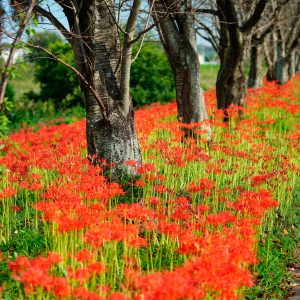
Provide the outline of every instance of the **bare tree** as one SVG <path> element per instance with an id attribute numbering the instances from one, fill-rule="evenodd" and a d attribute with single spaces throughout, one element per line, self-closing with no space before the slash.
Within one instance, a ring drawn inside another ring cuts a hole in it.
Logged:
<path id="1" fill-rule="evenodd" d="M 216 88 L 218 108 L 225 110 L 225 120 L 227 118 L 226 109 L 233 104 L 240 106 L 244 106 L 244 95 L 246 90 L 245 61 L 249 47 L 251 31 L 256 25 L 260 19 L 263 12 L 266 6 L 267 0 L 260 0 L 259 2 L 245 1 L 217 0 L 217 7 L 220 24 L 220 57 L 221 64 L 217 79 Z"/>
<path id="2" fill-rule="evenodd" d="M 153 0 L 154 8 L 152 15 L 156 23 L 161 42 L 165 50 L 173 71 L 175 81 L 177 106 L 178 110 L 178 120 L 185 123 L 201 122 L 208 119 L 203 93 L 200 87 L 200 64 L 198 54 L 196 48 L 196 36 L 192 4 L 191 0 L 178 1 L 176 0 Z M 209 137 L 211 136 L 209 125 L 203 125 L 204 129 L 208 132 Z M 187 131 L 187 135 L 192 132 Z"/>
<path id="3" fill-rule="evenodd" d="M 295 74 L 300 74 L 300 50 L 299 48 L 295 50 L 294 58 L 295 64 Z"/>
<path id="4" fill-rule="evenodd" d="M 252 33 L 251 39 L 250 60 L 250 69 L 248 81 L 248 87 L 257 88 L 262 86 L 262 80 L 263 76 L 262 71 L 262 67 L 264 60 L 264 56 L 263 45 L 265 41 L 272 33 L 276 31 L 278 27 L 281 23 L 285 22 L 281 15 L 281 11 L 285 8 L 296 0 L 271 0 L 268 4 L 258 23 L 255 27 Z"/>
<path id="5" fill-rule="evenodd" d="M 262 16 L 268 1 L 268 0 L 251 1 L 243 0 L 213 0 L 206 1 L 204 6 L 196 9 L 196 12 L 201 14 L 197 18 L 200 29 L 204 30 L 206 34 L 200 33 L 201 36 L 212 44 L 219 56 L 220 60 L 220 68 L 218 74 L 216 85 L 217 100 L 218 108 L 224 110 L 225 116 L 224 120 L 228 119 L 226 110 L 233 104 L 241 107 L 244 106 L 244 96 L 246 89 L 245 63 L 250 45 L 252 31 L 258 23 Z M 210 21 L 206 23 L 203 15 L 207 17 L 208 14 Z M 239 114 L 242 116 L 242 109 Z"/>
<path id="6" fill-rule="evenodd" d="M 281 84 L 286 83 L 289 79 L 289 70 L 293 70 L 296 69 L 294 56 L 300 44 L 300 21 L 299 17 L 300 11 L 300 5 L 299 1 L 295 0 L 289 3 L 281 10 L 279 15 L 281 20 L 277 25 L 275 30 L 268 37 L 264 46 L 264 50 L 268 67 L 267 79 L 271 81 L 276 79 Z"/>
<path id="7" fill-rule="evenodd" d="M 134 161 L 138 166 L 141 162 L 141 155 L 134 125 L 134 112 L 129 90 L 129 84 L 132 50 L 132 46 L 142 35 L 153 27 L 146 28 L 135 35 L 135 29 L 140 8 L 141 0 L 126 1 L 120 1 L 119 10 L 126 4 L 128 9 L 125 21 L 120 19 L 113 0 L 56 0 L 62 11 L 68 20 L 69 30 L 59 21 L 51 11 L 49 7 L 45 8 L 42 1 L 33 8 L 35 13 L 48 19 L 65 37 L 70 43 L 74 51 L 77 69 L 73 70 L 80 80 L 80 84 L 84 95 L 86 107 L 86 127 L 88 154 L 94 163 L 104 159 L 109 164 L 120 166 L 127 161 Z"/>
<path id="8" fill-rule="evenodd" d="M 17 49 L 16 47 L 20 41 L 23 33 L 27 24 L 29 21 L 32 15 L 33 9 L 36 3 L 36 0 L 32 0 L 28 2 L 28 5 L 26 9 L 24 17 L 22 17 L 16 34 L 10 47 L 9 55 L 5 64 L 4 70 L 2 70 L 2 74 L 0 84 L 0 111 L 2 108 L 5 94 L 7 86 L 10 73 L 10 69 L 13 63 L 13 60 Z M 3 32 L 2 26 L 0 26 L 1 32 Z M 2 11 L 2 15 L 4 13 L 3 9 Z"/>

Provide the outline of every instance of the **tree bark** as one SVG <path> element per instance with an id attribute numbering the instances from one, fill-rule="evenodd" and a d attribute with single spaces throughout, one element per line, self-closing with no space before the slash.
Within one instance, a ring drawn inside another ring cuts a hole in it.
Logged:
<path id="1" fill-rule="evenodd" d="M 5 11 L 3 7 L 3 5 L 4 4 L 0 3 L 0 57 L 2 57 L 3 46 L 2 42 L 3 44 L 2 37 L 3 39 L 3 34 L 2 30 L 4 27 L 4 17 Z"/>
<path id="2" fill-rule="evenodd" d="M 267 81 L 268 79 L 270 81 L 275 80 L 280 84 L 285 84 L 293 75 L 296 67 L 293 61 L 294 59 L 294 54 L 296 50 L 299 46 L 300 41 L 299 37 L 300 33 L 300 21 L 299 17 L 297 13 L 300 7 L 298 2 L 291 2 L 290 5 L 292 6 L 286 6 L 284 11 L 282 11 L 281 22 L 277 24 L 277 28 L 270 37 L 268 45 L 265 49 L 268 65 Z M 273 59 L 271 59 L 271 54 L 273 54 Z"/>
<path id="3" fill-rule="evenodd" d="M 185 1 L 184 9 L 184 13 L 178 14 L 175 17 L 169 16 L 161 21 L 157 16 L 153 16 L 156 21 L 159 21 L 158 28 L 161 40 L 172 68 L 174 76 L 176 92 L 176 98 L 178 113 L 178 121 L 189 124 L 196 122 L 202 122 L 208 119 L 204 98 L 204 95 L 200 86 L 200 64 L 196 48 L 196 34 L 194 26 L 194 21 L 192 15 L 188 13 L 191 5 L 190 1 Z M 161 2 L 155 4 L 155 11 L 162 11 L 166 9 Z M 208 124 L 203 124 L 202 129 L 206 131 L 210 140 L 211 137 L 211 131 Z M 180 8 L 173 6 L 177 13 L 180 11 Z M 186 130 L 186 134 L 189 135 L 193 133 L 190 131 Z M 170 5 L 174 5 L 173 1 Z"/>
<path id="4" fill-rule="evenodd" d="M 295 72 L 296 74 L 300 74 L 300 55 L 299 50 L 298 50 L 295 55 Z"/>
<path id="5" fill-rule="evenodd" d="M 288 70 L 289 66 L 288 61 L 286 58 L 284 43 L 283 41 L 280 41 L 277 46 L 277 60 L 275 64 L 275 70 L 276 80 L 277 80 L 279 84 L 284 84 L 288 81 L 289 77 L 288 74 Z"/>
<path id="6" fill-rule="evenodd" d="M 85 32 L 83 45 L 86 57 L 86 63 L 83 63 L 82 56 L 75 42 L 75 48 L 76 60 L 80 67 L 81 71 L 98 93 L 105 107 L 107 119 L 104 118 L 98 103 L 85 84 L 81 86 L 85 97 L 86 109 L 86 132 L 89 157 L 95 162 L 104 159 L 108 164 L 112 164 L 120 168 L 127 161 L 134 161 L 137 165 L 141 164 L 141 155 L 135 129 L 134 120 L 134 112 L 132 103 L 130 97 L 122 97 L 120 88 L 121 84 L 120 59 L 120 43 L 117 30 L 110 9 L 113 5 L 112 1 L 97 0 L 91 2 L 90 6 L 86 6 L 79 12 L 80 24 L 80 31 Z"/>
<path id="7" fill-rule="evenodd" d="M 275 67 L 273 66 L 272 66 L 268 68 L 266 76 L 267 81 L 273 81 L 277 80 L 276 77 Z"/>
<path id="8" fill-rule="evenodd" d="M 295 52 L 297 51 L 293 51 L 293 52 L 290 57 L 289 61 L 288 74 L 289 78 L 291 78 L 295 76 L 296 72 L 296 54 Z"/>
<path id="9" fill-rule="evenodd" d="M 263 52 L 262 45 L 259 45 L 253 44 L 250 51 L 250 69 L 248 81 L 248 87 L 256 89 L 257 88 L 261 88 L 262 86 L 262 80 L 263 76 L 262 72 L 263 56 Z"/>
<path id="10" fill-rule="evenodd" d="M 276 63 L 275 66 L 276 81 L 277 80 L 279 84 L 285 84 L 289 79 L 289 75 L 288 70 L 289 72 L 289 66 L 288 62 L 284 57 L 280 57 Z"/>
<path id="11" fill-rule="evenodd" d="M 218 5 L 220 25 L 220 44 L 219 48 L 220 58 L 220 66 L 217 78 L 216 85 L 217 103 L 218 109 L 222 109 L 224 112 L 224 121 L 228 121 L 229 118 L 227 109 L 232 105 L 235 105 L 240 107 L 244 107 L 244 97 L 246 90 L 246 79 L 244 73 L 244 68 L 247 46 L 249 38 L 245 33 L 240 32 L 236 17 L 233 12 L 234 8 L 228 5 L 227 1 L 219 1 Z M 243 118 L 243 112 L 240 108 L 239 113 L 239 117 Z"/>
<path id="12" fill-rule="evenodd" d="M 246 90 L 246 79 L 244 73 L 244 69 L 245 55 L 246 49 L 243 49 L 242 43 L 235 47 L 229 46 L 228 53 L 225 59 L 221 61 L 220 68 L 218 73 L 216 85 L 216 89 L 218 109 L 223 109 L 225 114 L 224 119 L 226 121 L 228 120 L 228 116 L 226 111 L 231 105 L 235 105 L 240 107 L 244 107 L 244 97 Z M 241 118 L 243 114 L 242 110 L 239 110 L 239 115 Z"/>

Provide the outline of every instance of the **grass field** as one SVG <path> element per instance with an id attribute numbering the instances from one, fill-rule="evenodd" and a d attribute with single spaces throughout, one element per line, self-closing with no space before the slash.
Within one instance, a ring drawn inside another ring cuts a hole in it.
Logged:
<path id="1" fill-rule="evenodd" d="M 299 237 L 299 224 L 296 213 L 299 200 L 295 193 L 300 164 L 299 157 L 300 77 L 280 87 L 270 82 L 263 89 L 249 92 L 246 99 L 246 119 L 241 121 L 236 120 L 237 111 L 233 107 L 229 112 L 231 117 L 228 125 L 222 122 L 223 114 L 215 108 L 215 96 L 213 92 L 205 93 L 214 138 L 214 142 L 207 141 L 198 124 L 193 128 L 196 138 L 183 140 L 182 125 L 176 121 L 176 103 L 162 105 L 156 104 L 136 111 L 136 125 L 145 163 L 138 167 L 139 180 L 120 178 L 116 183 L 104 177 L 101 166 L 91 166 L 86 159 L 84 120 L 69 124 L 45 126 L 36 131 L 20 130 L 1 142 L 0 171 L 3 179 L 0 185 L 0 247 L 1 251 L 0 280 L 2 298 L 7 299 L 184 299 L 281 299 L 286 293 L 290 279 L 286 275 L 286 263 L 292 260 L 296 242 Z"/>
<path id="2" fill-rule="evenodd" d="M 211 89 L 215 87 L 216 80 L 218 71 L 219 69 L 219 65 L 203 65 L 203 63 L 200 67 L 200 83 L 202 88 L 206 91 Z"/>

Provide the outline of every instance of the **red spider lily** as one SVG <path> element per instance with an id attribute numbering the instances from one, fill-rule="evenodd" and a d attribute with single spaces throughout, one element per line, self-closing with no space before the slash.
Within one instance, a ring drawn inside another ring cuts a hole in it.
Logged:
<path id="1" fill-rule="evenodd" d="M 1 193 L 0 194 L 0 199 L 2 198 L 6 198 L 6 197 L 8 198 L 13 196 L 17 194 L 17 192 L 14 188 L 10 187 L 3 189 Z"/>
<path id="2" fill-rule="evenodd" d="M 225 212 L 221 212 L 217 214 L 211 214 L 207 215 L 206 220 L 209 224 L 216 226 L 217 225 L 224 225 L 228 223 L 232 223 L 236 221 L 236 217 L 231 213 L 226 211 Z"/>
<path id="3" fill-rule="evenodd" d="M 155 169 L 154 165 L 147 163 L 148 164 L 144 164 L 137 168 L 137 172 L 140 174 L 144 174 L 146 173 L 155 171 Z"/>
<path id="4" fill-rule="evenodd" d="M 126 300 L 128 299 L 123 293 L 119 292 L 115 292 L 111 293 L 111 294 L 108 299 L 111 300 Z"/>
<path id="5" fill-rule="evenodd" d="M 78 281 L 82 284 L 84 284 L 87 280 L 91 278 L 92 276 L 91 272 L 86 268 L 79 268 L 74 272 L 69 274 L 70 278 L 72 278 Z"/>
<path id="6" fill-rule="evenodd" d="M 87 265 L 87 270 L 93 274 L 95 274 L 99 275 L 103 272 L 105 271 L 105 267 L 103 263 L 99 262 L 95 262 L 93 263 L 89 263 L 91 264 Z"/>
<path id="7" fill-rule="evenodd" d="M 77 287 L 75 290 L 74 295 L 74 299 L 83 300 L 103 300 L 105 299 L 101 297 L 97 294 L 88 290 L 84 287 Z"/>
<path id="8" fill-rule="evenodd" d="M 257 192 L 246 191 L 242 193 L 240 198 L 238 201 L 231 203 L 228 204 L 229 207 L 240 212 L 249 213 L 256 217 L 262 217 L 267 209 L 278 206 L 278 202 L 272 199 L 270 194 L 269 192 L 264 190 L 261 190 Z"/>
<path id="9" fill-rule="evenodd" d="M 17 205 L 12 205 L 11 208 L 14 212 L 18 212 L 21 211 L 21 207 Z"/>
<path id="10" fill-rule="evenodd" d="M 93 258 L 93 254 L 91 253 L 92 252 L 86 249 L 84 249 L 79 251 L 78 251 L 76 255 L 73 257 L 75 257 L 77 261 L 82 262 L 89 261 Z"/>
<path id="11" fill-rule="evenodd" d="M 42 257 L 36 258 L 30 261 L 29 259 L 22 257 L 18 257 L 15 262 L 10 262 L 9 267 L 13 273 L 12 277 L 16 280 L 18 280 L 22 282 L 26 291 L 30 293 L 34 292 L 37 288 L 41 287 L 45 289 L 46 291 L 51 292 L 57 297 L 65 298 L 70 296 L 71 291 L 66 278 L 62 277 L 56 277 L 48 275 L 48 272 L 51 266 L 61 261 L 61 259 L 59 255 L 55 253 L 49 253 L 48 257 Z"/>
<path id="12" fill-rule="evenodd" d="M 178 236 L 181 230 L 180 226 L 178 224 L 174 223 L 160 222 L 158 228 L 161 232 L 162 233 L 167 235 L 171 237 L 175 237 Z"/>
<path id="13" fill-rule="evenodd" d="M 197 184 L 193 182 L 190 183 L 187 189 L 188 189 L 189 192 L 193 192 L 208 191 L 214 189 L 215 185 L 214 181 L 209 179 L 210 178 L 202 178 L 199 183 L 200 184 Z"/>

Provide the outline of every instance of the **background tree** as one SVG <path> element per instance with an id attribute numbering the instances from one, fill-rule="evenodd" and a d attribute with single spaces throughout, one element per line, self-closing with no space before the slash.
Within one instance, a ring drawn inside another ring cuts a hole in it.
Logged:
<path id="1" fill-rule="evenodd" d="M 265 8 L 267 0 L 261 0 L 258 2 L 250 1 L 216 0 L 217 12 L 220 24 L 220 67 L 216 84 L 216 88 L 218 108 L 225 110 L 225 119 L 227 119 L 226 110 L 232 104 L 240 106 L 244 106 L 244 95 L 246 91 L 245 62 L 247 55 L 247 51 L 249 48 L 250 37 L 251 31 L 254 27 L 258 23 Z"/>
<path id="2" fill-rule="evenodd" d="M 295 69 L 295 62 L 294 57 L 296 49 L 299 47 L 300 35 L 300 21 L 299 17 L 300 9 L 300 2 L 296 0 L 295 1 L 291 1 L 281 10 L 279 15 L 281 20 L 277 25 L 276 28 L 268 38 L 265 44 L 264 50 L 268 68 L 267 79 L 271 81 L 276 79 L 281 84 L 286 83 L 289 79 L 289 69 Z"/>
<path id="3" fill-rule="evenodd" d="M 2 29 L 4 26 L 4 19 L 5 11 L 1 0 L 0 5 L 0 59 L 2 59 L 3 43 L 3 34 Z"/>
<path id="4" fill-rule="evenodd" d="M 225 116 L 224 120 L 228 120 L 227 109 L 233 104 L 242 107 L 244 104 L 244 96 L 246 88 L 245 63 L 247 59 L 247 51 L 248 53 L 253 28 L 257 25 L 262 16 L 268 1 L 266 0 L 255 1 L 237 0 L 211 0 L 204 3 L 205 5 L 195 9 L 199 26 L 198 33 L 205 39 L 210 42 L 217 52 L 220 59 L 220 67 L 216 83 L 217 102 L 218 108 L 224 110 Z M 242 116 L 242 109 L 239 114 Z M 205 34 L 202 33 L 204 30 Z"/>
<path id="5" fill-rule="evenodd" d="M 196 45 L 196 36 L 192 5 L 192 0 L 185 0 L 180 2 L 172 0 L 166 1 L 159 0 L 151 2 L 154 6 L 154 10 L 152 15 L 156 23 L 161 42 L 165 50 L 174 74 L 176 93 L 176 98 L 178 113 L 178 120 L 186 123 L 199 122 L 208 119 L 203 93 L 200 87 L 200 65 Z M 206 130 L 210 133 L 209 126 L 204 126 Z"/>
<path id="6" fill-rule="evenodd" d="M 264 59 L 263 45 L 267 37 L 275 31 L 280 24 L 285 20 L 281 18 L 280 12 L 290 3 L 294 2 L 296 0 L 274 0 L 269 2 L 263 14 L 258 23 L 255 27 L 252 33 L 251 39 L 250 60 L 250 68 L 248 80 L 248 87 L 254 88 L 258 88 L 262 86 L 262 81 L 263 75 L 262 70 L 262 66 L 265 60 Z"/>

